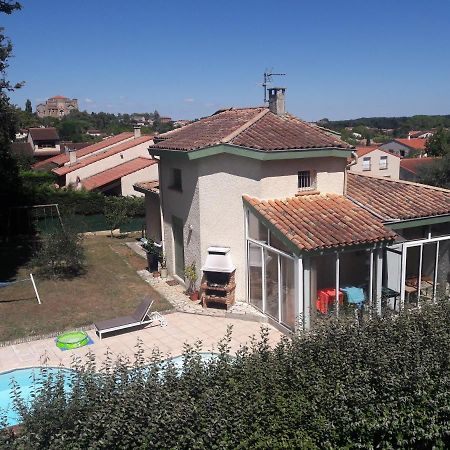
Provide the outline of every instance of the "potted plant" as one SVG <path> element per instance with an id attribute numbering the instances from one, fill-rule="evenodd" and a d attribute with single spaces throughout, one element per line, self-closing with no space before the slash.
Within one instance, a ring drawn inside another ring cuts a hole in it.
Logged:
<path id="1" fill-rule="evenodd" d="M 160 270 L 161 278 L 163 278 L 163 279 L 168 277 L 168 271 L 167 267 L 166 254 L 164 253 L 161 254 L 160 264 L 161 268 Z"/>
<path id="2" fill-rule="evenodd" d="M 199 293 L 197 289 L 196 291 L 196 282 L 198 278 L 195 262 L 193 262 L 193 263 L 187 266 L 186 267 L 184 273 L 185 273 L 185 277 L 188 281 L 188 285 L 186 293 L 187 293 L 192 301 L 197 301 L 199 298 Z"/>
<path id="3" fill-rule="evenodd" d="M 158 264 L 161 246 L 152 240 L 147 240 L 143 242 L 142 247 L 146 252 L 147 256 L 148 270 L 152 273 L 158 271 Z"/>

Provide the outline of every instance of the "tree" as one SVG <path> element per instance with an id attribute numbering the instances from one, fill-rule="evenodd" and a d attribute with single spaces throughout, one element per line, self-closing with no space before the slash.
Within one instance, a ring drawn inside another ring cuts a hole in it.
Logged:
<path id="1" fill-rule="evenodd" d="M 421 183 L 444 188 L 449 189 L 450 187 L 450 155 L 448 154 L 440 158 L 436 159 L 432 164 L 421 167 L 418 174 L 419 182 Z"/>
<path id="2" fill-rule="evenodd" d="M 25 112 L 31 114 L 32 114 L 32 105 L 30 100 L 28 99 L 27 98 L 25 105 Z"/>
<path id="3" fill-rule="evenodd" d="M 37 269 L 38 274 L 44 277 L 49 278 L 73 277 L 83 272 L 85 265 L 85 257 L 81 235 L 74 231 L 66 224 L 65 228 L 61 227 L 43 234 L 41 242 L 39 247 L 33 258 L 32 263 Z"/>
<path id="4" fill-rule="evenodd" d="M 4 33 L 4 28 L 0 28 L 0 178 L 2 181 L 2 187 L 0 190 L 0 203 L 2 207 L 0 210 L 0 223 L 4 223 L 6 218 L 1 215 L 6 213 L 8 207 L 16 205 L 20 203 L 21 193 L 21 188 L 18 170 L 16 163 L 10 152 L 10 144 L 15 135 L 17 127 L 17 123 L 15 111 L 11 105 L 7 92 L 20 87 L 22 83 L 13 85 L 7 80 L 6 73 L 8 66 L 8 61 L 11 56 L 12 50 L 12 43 Z M 0 0 L 0 13 L 10 14 L 15 11 L 21 8 L 20 4 L 16 2 L 6 1 Z"/>
<path id="5" fill-rule="evenodd" d="M 118 228 L 129 220 L 130 214 L 130 209 L 128 203 L 124 197 L 108 197 L 105 201 L 105 207 L 104 212 L 105 218 L 107 223 L 110 228 L 111 237 L 113 237 L 114 230 Z"/>
<path id="6" fill-rule="evenodd" d="M 428 156 L 444 156 L 450 154 L 450 133 L 442 128 L 440 128 L 434 135 L 427 140 L 426 144 L 426 148 Z"/>

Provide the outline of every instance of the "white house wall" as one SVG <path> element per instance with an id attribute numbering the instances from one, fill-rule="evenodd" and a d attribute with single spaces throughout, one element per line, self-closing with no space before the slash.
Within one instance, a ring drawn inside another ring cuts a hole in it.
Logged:
<path id="1" fill-rule="evenodd" d="M 382 177 L 388 177 L 392 179 L 399 179 L 400 169 L 400 158 L 392 154 L 379 150 L 374 150 L 360 157 L 359 156 L 357 163 L 350 167 L 351 172 L 355 172 Z M 370 156 L 371 160 L 371 170 L 363 170 L 363 159 Z M 380 158 L 383 156 L 387 156 L 387 169 L 380 169 Z"/>
<path id="2" fill-rule="evenodd" d="M 171 273 L 175 273 L 174 246 L 172 227 L 172 216 L 182 219 L 184 226 L 183 234 L 184 240 L 184 249 L 185 265 L 195 262 L 198 268 L 201 266 L 200 241 L 200 213 L 197 172 L 197 163 L 188 161 L 180 158 L 172 159 L 161 155 L 160 162 L 160 191 L 162 196 L 163 208 L 163 221 L 165 241 L 165 251 L 167 260 L 168 268 Z M 182 170 L 182 192 L 177 191 L 170 188 L 172 181 L 172 171 L 175 167 Z"/>
<path id="3" fill-rule="evenodd" d="M 260 198 L 281 198 L 292 197 L 296 195 L 298 191 L 298 172 L 308 170 L 316 174 L 317 182 L 317 190 L 323 193 L 333 193 L 342 195 L 344 190 L 344 170 L 347 163 L 346 158 L 330 158 L 314 158 L 287 160 L 282 160 L 266 161 L 262 163 L 261 186 Z"/>
<path id="4" fill-rule="evenodd" d="M 144 182 L 149 181 L 158 180 L 158 163 L 153 164 L 153 165 L 134 172 L 121 178 L 121 190 L 123 196 L 133 196 L 131 195 L 139 196 L 143 196 L 144 194 L 134 190 L 133 184 L 140 182 Z"/>
<path id="5" fill-rule="evenodd" d="M 199 168 L 200 186 L 201 253 L 202 265 L 207 255 L 207 248 L 213 245 L 230 247 L 232 260 L 236 267 L 236 300 L 245 300 L 246 257 L 245 250 L 246 243 L 244 221 L 244 210 L 242 197 L 244 193 L 252 196 L 261 197 L 260 175 L 261 171 L 261 163 L 251 159 L 228 155 L 220 155 L 200 160 Z"/>

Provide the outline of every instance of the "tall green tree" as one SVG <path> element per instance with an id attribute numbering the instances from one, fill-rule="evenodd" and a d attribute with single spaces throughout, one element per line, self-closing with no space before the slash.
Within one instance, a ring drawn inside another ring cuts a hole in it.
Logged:
<path id="1" fill-rule="evenodd" d="M 32 105 L 30 99 L 27 99 L 25 105 L 25 112 L 31 114 L 32 114 Z"/>
<path id="2" fill-rule="evenodd" d="M 18 170 L 16 163 L 10 152 L 11 142 L 15 135 L 17 124 L 16 115 L 14 109 L 10 103 L 8 92 L 20 87 L 23 83 L 12 84 L 7 78 L 7 71 L 9 59 L 12 53 L 12 43 L 4 33 L 4 28 L 0 28 L 0 177 L 2 184 L 0 191 L 0 223 L 4 223 L 8 208 L 19 203 L 21 191 Z M 0 0 L 0 14 L 10 14 L 22 8 L 18 2 L 5 1 Z"/>
<path id="3" fill-rule="evenodd" d="M 440 128 L 434 135 L 427 140 L 426 147 L 427 152 L 428 156 L 435 156 L 442 157 L 450 154 L 450 133 L 442 128 Z"/>

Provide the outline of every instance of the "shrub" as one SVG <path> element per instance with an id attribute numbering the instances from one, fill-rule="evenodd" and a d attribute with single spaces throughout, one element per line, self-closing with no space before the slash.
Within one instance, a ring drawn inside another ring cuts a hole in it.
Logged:
<path id="1" fill-rule="evenodd" d="M 71 230 L 67 225 L 63 228 L 58 228 L 42 234 L 40 242 L 31 263 L 33 266 L 37 267 L 38 274 L 44 277 L 49 278 L 69 277 L 78 275 L 83 272 L 85 265 L 85 258 L 81 235 Z"/>
<path id="2" fill-rule="evenodd" d="M 138 342 L 134 364 L 122 359 L 114 366 L 108 353 L 98 376 L 95 372 L 92 354 L 84 367 L 75 359 L 71 393 L 64 395 L 62 379 L 50 380 L 36 392 L 37 396 L 31 407 L 15 402 L 21 411 L 23 423 L 19 434 L 11 438 L 3 431 L 3 440 L 9 440 L 9 448 L 57 449 L 63 448 L 242 449 L 252 448 L 261 449 L 299 448 L 303 449 L 450 448 L 450 357 L 450 305 L 442 302 L 396 318 L 376 319 L 360 326 L 335 323 L 307 335 L 284 338 L 274 350 L 270 350 L 267 331 L 262 330 L 260 339 L 241 349 L 234 358 L 230 356 L 230 335 L 219 344 L 219 357 L 211 362 L 202 361 L 198 352 L 200 347 L 186 347 L 183 374 L 170 365 L 165 369 L 155 364 L 161 356 L 155 353 L 149 360 L 144 360 L 142 346 Z"/>

